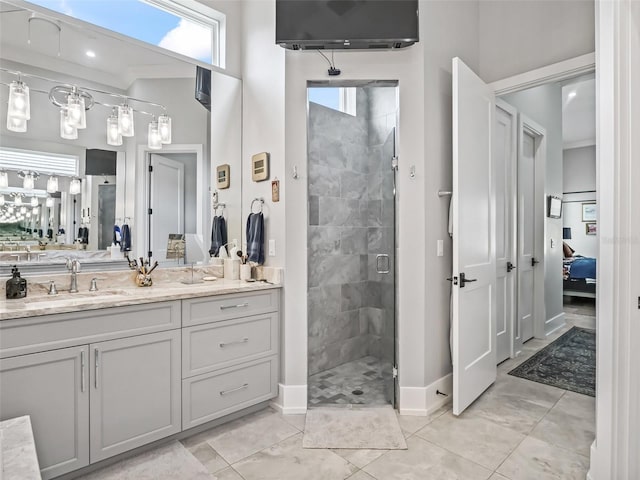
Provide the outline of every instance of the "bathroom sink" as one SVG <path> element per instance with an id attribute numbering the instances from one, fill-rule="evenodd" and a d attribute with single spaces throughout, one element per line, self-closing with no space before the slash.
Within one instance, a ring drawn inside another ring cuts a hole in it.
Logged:
<path id="1" fill-rule="evenodd" d="M 46 303 L 79 300 L 90 298 L 103 298 L 107 296 L 127 295 L 127 290 L 100 290 L 93 292 L 86 292 L 70 293 L 67 291 L 60 292 L 56 295 L 49 295 L 30 297 L 25 298 L 25 302 L 30 304 L 35 303 Z"/>

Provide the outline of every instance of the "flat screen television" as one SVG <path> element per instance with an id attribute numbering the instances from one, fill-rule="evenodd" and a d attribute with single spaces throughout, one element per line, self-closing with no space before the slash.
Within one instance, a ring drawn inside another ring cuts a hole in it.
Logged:
<path id="1" fill-rule="evenodd" d="M 419 40 L 418 11 L 418 0 L 276 0 L 276 44 L 286 48 L 295 50 L 310 49 L 379 49 L 402 48 L 413 44 Z"/>
<path id="2" fill-rule="evenodd" d="M 92 175 L 101 176 L 101 175 L 116 176 L 117 151 L 112 151 L 97 149 L 86 149 L 86 162 L 85 175 Z"/>
<path id="3" fill-rule="evenodd" d="M 211 111 L 211 70 L 198 66 L 196 68 L 195 99 L 200 103 L 209 111 Z"/>

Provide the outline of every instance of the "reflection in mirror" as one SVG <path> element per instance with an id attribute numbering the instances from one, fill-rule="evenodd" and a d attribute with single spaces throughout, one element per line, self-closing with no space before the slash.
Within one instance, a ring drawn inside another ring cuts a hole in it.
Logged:
<path id="1" fill-rule="evenodd" d="M 151 249 L 148 212 L 150 207 L 148 163 L 152 153 L 169 158 L 192 153 L 190 158 L 183 156 L 185 171 L 181 216 L 182 230 L 171 231 L 196 234 L 207 251 L 212 217 L 211 176 L 218 164 L 231 164 L 232 186 L 223 193 L 231 238 L 240 238 L 241 185 L 240 181 L 241 81 L 216 71 L 212 71 L 211 114 L 195 98 L 196 62 L 162 50 L 39 7 L 27 11 L 22 3 L 2 2 L 0 6 L 0 83 L 7 85 L 19 79 L 5 70 L 24 73 L 20 80 L 30 88 L 30 118 L 25 132 L 7 129 L 7 108 L 0 108 L 1 145 L 5 149 L 53 157 L 60 155 L 76 159 L 77 172 L 57 175 L 59 184 L 57 192 L 47 194 L 47 183 L 54 166 L 32 168 L 40 174 L 33 188 L 38 204 L 38 213 L 18 218 L 9 213 L 8 208 L 17 209 L 11 193 L 28 193 L 24 198 L 31 200 L 30 192 L 20 192 L 24 180 L 16 175 L 23 168 L 1 163 L 8 155 L 0 156 L 0 168 L 6 168 L 8 181 L 4 188 L 0 172 L 0 191 L 4 194 L 5 206 L 0 205 L 0 250 L 6 242 L 11 252 L 0 252 L 0 262 L 16 261 L 17 257 L 3 257 L 21 252 L 20 261 L 43 262 L 52 261 L 72 249 L 73 255 L 122 259 L 122 253 L 113 254 L 109 248 L 114 240 L 124 241 L 124 224 L 128 226 L 130 242 L 127 246 L 135 256 L 146 256 Z M 86 87 L 97 104 L 86 111 L 86 128 L 77 130 L 77 139 L 61 138 L 61 111 L 50 99 L 48 93 L 57 85 Z M 134 136 L 109 139 L 108 125 L 118 111 L 107 106 L 125 103 L 122 96 L 128 97 L 133 108 Z M 166 112 L 172 119 L 171 143 L 155 145 L 150 138 L 157 133 L 150 128 Z M 105 154 L 115 161 L 115 169 L 96 171 L 92 152 Z M 70 194 L 71 182 L 76 175 L 80 182 L 80 193 Z M 9 89 L 0 85 L 0 101 L 7 106 Z M 168 207 L 158 206 L 152 212 L 161 216 Z M 27 248 L 47 255 L 28 254 Z M 90 58 L 85 53 L 89 48 L 96 55 Z M 135 103 L 136 97 L 149 103 Z M 103 96 L 98 91 L 116 94 Z"/>

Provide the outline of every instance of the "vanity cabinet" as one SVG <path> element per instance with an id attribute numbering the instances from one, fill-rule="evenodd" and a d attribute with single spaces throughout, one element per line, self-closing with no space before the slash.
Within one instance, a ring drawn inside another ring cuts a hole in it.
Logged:
<path id="1" fill-rule="evenodd" d="M 73 347 L 3 359 L 0 363 L 0 414 L 3 420 L 24 415 L 30 415 L 41 473 L 45 480 L 89 465 L 89 401 L 88 368 L 89 350 L 88 346 Z"/>
<path id="2" fill-rule="evenodd" d="M 180 387 L 180 330 L 174 330 L 97 343 L 90 345 L 90 423 L 91 427 L 90 456 L 92 463 L 132 449 L 181 431 Z"/>

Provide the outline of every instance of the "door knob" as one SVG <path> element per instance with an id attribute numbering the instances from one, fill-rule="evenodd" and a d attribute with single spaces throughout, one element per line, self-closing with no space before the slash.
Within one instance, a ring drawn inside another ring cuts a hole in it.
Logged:
<path id="1" fill-rule="evenodd" d="M 541 263 L 533 257 L 532 256 L 531 262 L 531 266 L 534 267 L 535 267 L 536 264 Z"/>
<path id="2" fill-rule="evenodd" d="M 511 272 L 512 270 L 516 269 L 516 266 L 509 261 L 508 263 L 507 261 L 507 268 L 506 266 L 507 272 Z"/>
<path id="3" fill-rule="evenodd" d="M 477 279 L 467 279 L 464 272 L 461 272 L 459 276 L 460 280 L 460 288 L 463 288 L 465 285 L 465 283 L 477 282 Z"/>

